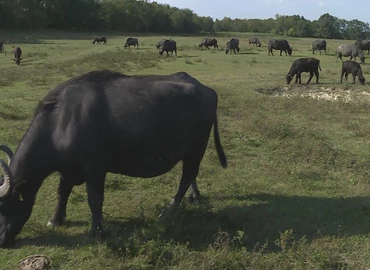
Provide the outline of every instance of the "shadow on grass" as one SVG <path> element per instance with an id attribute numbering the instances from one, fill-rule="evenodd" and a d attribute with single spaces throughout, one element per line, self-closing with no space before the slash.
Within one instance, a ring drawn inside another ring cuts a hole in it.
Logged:
<path id="1" fill-rule="evenodd" d="M 257 54 L 261 54 L 257 52 L 239 52 L 240 55 L 246 55 Z"/>
<path id="2" fill-rule="evenodd" d="M 207 198 L 203 198 L 201 205 L 195 206 L 185 203 L 170 217 L 160 221 L 144 217 L 135 219 L 119 218 L 105 221 L 106 229 L 106 236 L 103 240 L 112 251 L 117 253 L 132 240 L 133 235 L 144 243 L 149 240 L 158 240 L 162 242 L 174 242 L 187 245 L 189 249 L 200 251 L 205 250 L 218 241 L 217 236 L 221 232 L 226 232 L 231 240 L 241 232 L 245 235 L 237 240 L 236 246 L 245 246 L 250 251 L 257 246 L 267 244 L 263 251 L 268 252 L 275 252 L 279 250 L 274 243 L 285 230 L 292 230 L 295 240 L 305 237 L 309 241 L 324 237 L 338 237 L 368 234 L 370 219 L 370 197 L 332 198 L 274 195 L 261 193 L 247 196 L 223 197 L 216 197 L 212 199 L 219 202 L 232 200 L 236 206 L 228 206 L 215 213 Z M 68 235 L 55 231 L 42 231 L 35 237 L 22 239 L 16 243 L 21 246 L 31 244 L 41 246 L 80 246 L 92 244 L 98 240 L 88 237 L 87 233 L 76 235 Z M 67 223 L 67 225 L 78 226 L 86 226 L 89 221 Z"/>
<path id="3" fill-rule="evenodd" d="M 21 120 L 25 120 L 29 118 L 29 116 L 25 115 L 23 115 L 15 113 L 9 113 L 0 111 L 0 117 L 1 119 L 10 120 L 18 121 Z"/>

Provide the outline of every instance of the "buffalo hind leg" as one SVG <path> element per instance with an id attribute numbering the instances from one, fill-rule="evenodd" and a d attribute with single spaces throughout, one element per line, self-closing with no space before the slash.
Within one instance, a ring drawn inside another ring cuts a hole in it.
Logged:
<path id="1" fill-rule="evenodd" d="M 86 182 L 86 186 L 88 198 L 88 202 L 92 216 L 92 222 L 91 229 L 89 233 L 90 236 L 98 236 L 102 237 L 104 232 L 102 217 L 102 209 L 104 198 L 105 173 L 97 173 L 93 174 L 90 174 Z"/>
<path id="2" fill-rule="evenodd" d="M 198 174 L 199 168 L 199 163 L 197 164 L 193 161 L 186 162 L 184 159 L 183 164 L 183 171 L 178 190 L 174 197 L 163 212 L 159 215 L 159 218 L 162 218 L 166 216 L 169 211 L 170 214 L 174 212 L 180 204 L 183 198 L 190 186 L 195 180 Z M 199 192 L 198 188 L 196 188 L 198 190 L 198 194 Z M 199 195 L 197 199 L 199 200 Z M 195 185 L 196 187 L 196 182 Z"/>
<path id="3" fill-rule="evenodd" d="M 192 187 L 190 195 L 192 198 L 191 200 L 194 202 L 199 202 L 200 198 L 200 193 L 196 183 L 196 178 L 199 172 L 199 167 L 207 146 L 210 131 L 202 138 L 208 138 L 200 141 L 194 144 L 193 148 L 194 150 L 187 155 L 183 160 L 183 171 L 178 190 L 174 197 L 166 208 L 159 216 L 160 219 L 165 216 L 169 212 L 173 212 L 178 207 L 191 184 Z"/>
<path id="4" fill-rule="evenodd" d="M 194 204 L 199 204 L 200 200 L 200 194 L 196 181 L 196 179 L 194 179 L 191 184 L 191 188 L 189 196 L 189 201 Z"/>
<path id="5" fill-rule="evenodd" d="M 310 72 L 310 76 L 308 82 L 307 80 L 307 84 L 309 84 L 314 74 L 311 70 Z M 316 78 L 317 80 L 317 75 Z M 317 81 L 316 80 L 316 82 L 317 82 Z"/>
<path id="6" fill-rule="evenodd" d="M 73 182 L 69 181 L 69 179 L 62 176 L 61 175 L 59 186 L 57 192 L 58 196 L 58 200 L 57 204 L 55 208 L 54 214 L 50 221 L 46 224 L 49 226 L 57 226 L 63 224 L 65 220 L 66 214 L 66 208 L 68 200 L 74 185 Z"/>

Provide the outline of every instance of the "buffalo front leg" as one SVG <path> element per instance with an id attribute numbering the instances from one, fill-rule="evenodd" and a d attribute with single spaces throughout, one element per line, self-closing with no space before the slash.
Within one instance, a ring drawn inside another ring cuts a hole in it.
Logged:
<path id="1" fill-rule="evenodd" d="M 88 202 L 92 216 L 92 222 L 91 229 L 89 233 L 90 236 L 103 236 L 104 230 L 103 226 L 102 213 L 102 209 L 104 198 L 105 173 L 101 174 L 97 173 L 96 174 L 91 176 L 92 177 L 87 178 L 86 185 L 87 192 L 88 198 Z"/>
<path id="2" fill-rule="evenodd" d="M 61 175 L 60 180 L 58 190 L 57 189 L 58 200 L 57 204 L 55 208 L 54 214 L 50 221 L 46 224 L 49 226 L 55 226 L 63 224 L 65 220 L 66 214 L 66 208 L 69 196 L 70 196 L 74 184 L 67 179 Z"/>
<path id="3" fill-rule="evenodd" d="M 297 81 L 300 85 L 301 83 L 301 76 L 300 72 L 297 72 L 296 75 L 295 84 L 297 84 Z"/>

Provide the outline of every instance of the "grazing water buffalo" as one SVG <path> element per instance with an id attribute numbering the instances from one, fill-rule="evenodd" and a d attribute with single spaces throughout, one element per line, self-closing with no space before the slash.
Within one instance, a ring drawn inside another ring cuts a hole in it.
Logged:
<path id="1" fill-rule="evenodd" d="M 326 40 L 314 40 L 312 43 L 312 52 L 314 55 L 315 50 L 319 50 L 321 56 L 321 50 L 324 50 L 325 52 L 325 56 L 326 54 Z"/>
<path id="2" fill-rule="evenodd" d="M 94 39 L 93 43 L 94 45 L 96 41 L 97 44 L 100 44 L 102 41 L 104 45 L 105 44 L 107 43 L 107 38 L 105 36 L 101 36 L 99 37 L 95 37 L 95 39 Z"/>
<path id="3" fill-rule="evenodd" d="M 292 49 L 289 44 L 287 40 L 282 39 L 280 40 L 273 39 L 269 41 L 268 46 L 268 55 L 270 55 L 270 52 L 273 56 L 273 49 L 278 50 L 280 50 L 280 56 L 282 55 L 282 51 L 284 51 L 286 54 L 287 56 L 287 52 L 290 56 L 292 53 Z"/>
<path id="4" fill-rule="evenodd" d="M 239 39 L 233 38 L 231 40 L 227 42 L 225 51 L 227 55 L 228 54 L 229 50 L 231 55 L 231 51 L 233 51 L 235 55 L 237 50 L 238 53 L 240 51 L 239 46 Z"/>
<path id="5" fill-rule="evenodd" d="M 17 63 L 15 64 L 19 65 L 21 60 L 22 60 L 21 55 L 22 55 L 22 51 L 20 47 L 15 47 L 13 53 L 14 51 L 14 58 L 13 60 Z"/>
<path id="6" fill-rule="evenodd" d="M 349 56 L 350 56 L 350 60 L 354 59 L 354 61 L 356 61 L 356 57 L 359 56 L 361 63 L 364 64 L 365 57 L 364 57 L 363 53 L 360 53 L 359 50 L 358 46 L 354 44 L 342 44 L 337 47 L 337 56 L 336 60 L 338 63 L 338 58 L 340 58 L 343 63 L 342 56 L 348 57 Z"/>
<path id="7" fill-rule="evenodd" d="M 9 163 L 0 160 L 0 167 L 4 175 L 0 179 L 0 246 L 5 247 L 11 246 L 17 235 L 30 217 L 37 193 L 45 178 L 57 170 L 61 174 L 58 191 L 58 201 L 54 215 L 50 221 L 50 225 L 62 224 L 65 220 L 67 203 L 73 187 L 86 182 L 87 197 L 92 216 L 91 235 L 103 235 L 102 211 L 105 179 L 107 172 L 136 177 L 148 178 L 164 174 L 172 169 L 181 160 L 183 164 L 181 180 L 176 194 L 162 214 L 167 214 L 179 205 L 191 185 L 190 199 L 198 203 L 200 196 L 196 181 L 201 161 L 206 150 L 211 130 L 213 125 L 215 147 L 222 167 L 227 167 L 227 160 L 220 142 L 217 118 L 217 95 L 215 91 L 202 84 L 185 72 L 180 72 L 170 75 L 127 76 L 120 73 L 109 71 L 93 71 L 64 82 L 46 95 L 35 110 L 35 116 L 14 155 L 8 147 L 1 145 L 0 149 L 9 155 Z"/>
<path id="8" fill-rule="evenodd" d="M 127 39 L 125 44 L 124 45 L 125 50 L 127 47 L 134 46 L 135 49 L 135 45 L 138 50 L 139 42 L 138 44 L 138 40 L 139 39 L 130 37 L 128 38 Z"/>
<path id="9" fill-rule="evenodd" d="M 261 44 L 258 38 L 254 37 L 250 37 L 252 38 L 249 38 L 249 45 L 252 44 L 252 45 L 256 45 L 258 47 L 262 46 L 261 45 Z"/>
<path id="10" fill-rule="evenodd" d="M 365 79 L 363 76 L 361 66 L 357 62 L 351 61 L 345 61 L 342 65 L 342 67 L 340 83 L 342 83 L 342 79 L 344 74 L 345 76 L 346 81 L 348 81 L 348 74 L 351 73 L 353 77 L 353 84 L 355 84 L 355 77 L 357 76 L 360 83 L 361 84 L 363 85 L 365 81 Z"/>
<path id="11" fill-rule="evenodd" d="M 355 43 L 355 44 L 359 49 L 362 53 L 362 51 L 366 51 L 367 49 L 368 53 L 367 53 L 369 56 L 370 48 L 370 40 L 357 40 Z"/>
<path id="12" fill-rule="evenodd" d="M 159 54 L 162 55 L 165 50 L 168 57 L 169 53 L 170 51 L 172 57 L 174 51 L 176 56 L 177 56 L 177 50 L 176 41 L 172 40 L 173 39 L 168 40 L 166 39 L 160 44 L 159 49 Z"/>
<path id="13" fill-rule="evenodd" d="M 3 52 L 4 51 L 3 46 L 3 41 L 0 41 L 0 52 Z"/>
<path id="14" fill-rule="evenodd" d="M 163 40 L 158 41 L 155 46 L 156 46 L 156 47 L 159 52 L 159 49 L 163 46 L 164 42 L 166 39 L 161 39 Z"/>
<path id="15" fill-rule="evenodd" d="M 203 46 L 208 50 L 210 46 L 214 46 L 214 51 L 217 47 L 218 50 L 218 46 L 217 41 L 215 38 L 204 38 L 200 44 L 199 43 L 199 47 L 203 47 Z"/>
<path id="16" fill-rule="evenodd" d="M 301 84 L 301 73 L 304 72 L 310 72 L 310 76 L 308 82 L 307 80 L 307 84 L 309 84 L 314 74 L 315 74 L 316 78 L 316 83 L 318 83 L 319 79 L 319 74 L 318 70 L 319 68 L 321 72 L 320 62 L 318 59 L 312 58 L 301 58 L 294 61 L 290 70 L 286 76 L 286 80 L 288 85 L 296 74 L 295 84 L 299 79 L 299 84 Z"/>

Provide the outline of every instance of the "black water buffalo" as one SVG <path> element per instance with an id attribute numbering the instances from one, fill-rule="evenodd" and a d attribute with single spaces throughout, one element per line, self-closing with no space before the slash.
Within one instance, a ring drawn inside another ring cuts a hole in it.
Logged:
<path id="1" fill-rule="evenodd" d="M 343 63 L 342 56 L 348 57 L 349 56 L 350 56 L 350 60 L 354 59 L 354 61 L 356 61 L 356 57 L 359 57 L 362 64 L 364 64 L 365 57 L 364 57 L 363 53 L 360 52 L 358 46 L 354 44 L 342 44 L 337 47 L 336 56 L 336 60 L 338 63 L 338 58 L 340 58 Z"/>
<path id="2" fill-rule="evenodd" d="M 19 65 L 21 60 L 22 60 L 21 55 L 22 55 L 22 51 L 20 47 L 15 47 L 13 53 L 14 51 L 14 58 L 13 60 L 17 63 L 15 64 Z"/>
<path id="3" fill-rule="evenodd" d="M 203 46 L 208 50 L 211 45 L 212 47 L 213 45 L 214 49 L 218 48 L 217 40 L 214 38 L 204 38 L 200 44 L 199 43 L 199 47 L 203 47 Z"/>
<path id="4" fill-rule="evenodd" d="M 362 53 L 362 51 L 366 51 L 367 49 L 368 53 L 367 53 L 369 56 L 370 48 L 370 40 L 357 40 L 355 43 L 355 44 L 359 49 Z"/>
<path id="5" fill-rule="evenodd" d="M 262 46 L 261 45 L 261 44 L 258 38 L 254 37 L 250 37 L 252 38 L 249 38 L 249 45 L 252 44 L 252 45 L 256 45 L 258 47 Z"/>
<path id="6" fill-rule="evenodd" d="M 176 41 L 175 41 L 171 39 L 170 40 L 166 39 L 160 45 L 158 51 L 160 55 L 163 55 L 163 52 L 166 51 L 166 54 L 168 57 L 169 53 L 170 51 L 172 57 L 174 51 L 176 56 L 177 56 L 177 50 Z"/>
<path id="7" fill-rule="evenodd" d="M 300 58 L 296 60 L 295 60 L 292 65 L 290 71 L 286 74 L 286 80 L 288 85 L 296 74 L 295 84 L 298 80 L 300 85 L 301 83 L 301 76 L 302 72 L 310 72 L 310 76 L 308 82 L 307 80 L 307 84 L 309 84 L 314 74 L 315 74 L 316 78 L 316 83 L 318 83 L 319 79 L 319 74 L 318 70 L 319 68 L 321 72 L 320 62 L 318 59 L 312 58 Z"/>
<path id="8" fill-rule="evenodd" d="M 125 44 L 124 45 L 125 50 L 127 47 L 134 46 L 135 49 L 135 45 L 138 50 L 139 42 L 138 44 L 138 40 L 139 39 L 130 37 L 128 38 L 127 39 Z"/>
<path id="9" fill-rule="evenodd" d="M 67 201 L 74 185 L 86 184 L 88 202 L 92 215 L 91 235 L 99 235 L 103 234 L 102 213 L 105 179 L 107 172 L 137 177 L 148 178 L 164 174 L 172 169 L 181 160 L 183 165 L 181 180 L 176 194 L 162 214 L 168 214 L 179 205 L 190 186 L 190 200 L 198 203 L 200 196 L 196 181 L 201 161 L 206 150 L 211 130 L 213 125 L 215 147 L 222 167 L 227 167 L 227 161 L 220 140 L 217 118 L 217 95 L 215 91 L 205 86 L 185 72 L 180 72 L 170 75 L 127 76 L 120 73 L 109 71 L 93 71 L 64 82 L 46 95 L 35 110 L 35 116 L 13 156 L 11 149 L 3 145 L 0 149 L 8 154 L 9 162 L 0 161 L 0 167 L 4 175 L 0 179 L 0 246 L 5 247 L 11 246 L 15 238 L 30 217 L 37 193 L 45 178 L 56 170 L 61 174 L 58 190 L 58 202 L 53 216 L 49 223 L 54 226 L 65 222 Z"/>
<path id="10" fill-rule="evenodd" d="M 319 50 L 321 56 L 321 51 L 322 49 L 325 53 L 326 56 L 326 40 L 314 40 L 312 43 L 312 52 L 314 55 L 315 50 Z"/>
<path id="11" fill-rule="evenodd" d="M 287 40 L 283 39 L 279 40 L 273 39 L 269 41 L 268 46 L 268 55 L 270 55 L 270 52 L 273 56 L 273 49 L 278 50 L 280 50 L 280 56 L 282 55 L 282 51 L 284 51 L 286 54 L 287 56 L 287 52 L 290 56 L 292 53 L 292 49 L 289 44 Z"/>
<path id="12" fill-rule="evenodd" d="M 3 52 L 4 50 L 3 45 L 3 41 L 0 41 L 0 52 Z"/>
<path id="13" fill-rule="evenodd" d="M 99 36 L 95 37 L 95 38 L 93 42 L 94 45 L 96 41 L 97 44 L 100 44 L 102 41 L 104 45 L 105 44 L 107 43 L 107 38 L 104 36 Z"/>
<path id="14" fill-rule="evenodd" d="M 237 50 L 238 53 L 240 51 L 239 44 L 239 39 L 233 38 L 231 40 L 226 43 L 226 47 L 225 51 L 227 55 L 228 54 L 229 50 L 231 55 L 231 51 L 233 51 L 235 55 Z"/>
<path id="15" fill-rule="evenodd" d="M 365 81 L 365 79 L 363 76 L 361 66 L 357 62 L 351 61 L 345 61 L 342 65 L 341 76 L 340 83 L 342 83 L 342 79 L 344 74 L 345 76 L 346 81 L 348 81 L 348 74 L 351 73 L 353 77 L 353 84 L 355 84 L 355 77 L 357 76 L 360 83 L 361 84 L 363 85 Z"/>

